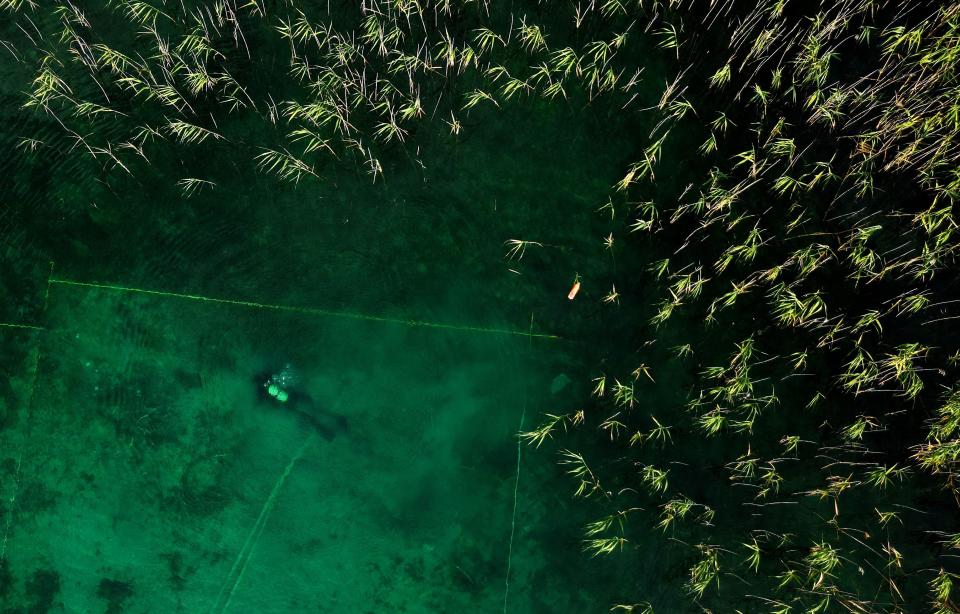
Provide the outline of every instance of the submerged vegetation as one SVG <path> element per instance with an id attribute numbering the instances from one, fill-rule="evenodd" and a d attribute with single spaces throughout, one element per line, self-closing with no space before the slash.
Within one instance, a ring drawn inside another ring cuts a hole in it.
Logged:
<path id="1" fill-rule="evenodd" d="M 79 157 L 102 177 L 151 174 L 155 153 L 240 151 L 259 172 L 293 183 L 323 180 L 325 168 L 345 160 L 364 169 L 372 181 L 388 181 L 390 152 L 418 162 L 418 138 L 465 138 L 481 119 L 522 100 L 595 107 L 598 116 L 636 116 L 637 133 L 628 135 L 636 152 L 596 214 L 607 227 L 577 273 L 570 300 L 596 302 L 600 315 L 576 325 L 593 394 L 552 409 L 521 438 L 541 450 L 556 448 L 560 467 L 596 518 L 584 527 L 582 548 L 592 556 L 617 557 L 662 540 L 682 565 L 663 571 L 694 612 L 960 612 L 960 386 L 960 298 L 955 200 L 960 196 L 960 2 L 845 0 L 835 2 L 632 0 L 530 2 L 513 10 L 477 0 L 396 0 L 356 3 L 118 0 L 96 6 L 5 0 L 4 52 L 24 71 L 22 111 L 44 128 L 18 142 L 23 155 Z M 217 177 L 168 163 L 162 170 L 186 197 L 217 190 Z M 521 269 L 549 246 L 532 237 L 496 237 L 512 270 Z M 619 612 L 662 612 L 640 578 L 636 594 L 608 607 Z"/>

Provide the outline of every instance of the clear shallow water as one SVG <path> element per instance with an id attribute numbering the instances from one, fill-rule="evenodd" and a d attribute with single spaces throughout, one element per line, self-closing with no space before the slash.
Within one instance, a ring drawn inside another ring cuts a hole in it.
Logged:
<path id="1" fill-rule="evenodd" d="M 523 337 L 461 333 L 351 320 L 258 313 L 235 307 L 53 286 L 31 408 L 16 446 L 19 505 L 6 545 L 12 570 L 49 566 L 62 571 L 60 599 L 71 612 L 99 609 L 90 592 L 105 573 L 137 588 L 128 605 L 152 604 L 153 611 L 222 611 L 296 611 L 321 606 L 341 612 L 404 608 L 426 612 L 475 605 L 487 610 L 500 603 L 512 515 L 515 449 L 512 443 L 529 386 L 543 395 L 548 372 L 533 365 L 536 349 Z M 305 376 L 303 388 L 321 407 L 304 410 L 343 416 L 344 427 L 329 441 L 285 408 L 257 397 L 254 376 L 282 357 L 295 361 Z M 518 578 L 544 562 L 516 561 Z"/>
<path id="2" fill-rule="evenodd" d="M 221 155 L 212 163 L 228 177 L 216 190 L 187 200 L 161 176 L 120 178 L 107 189 L 95 177 L 60 166 L 55 176 L 74 180 L 25 187 L 22 174 L 6 177 L 7 194 L 30 193 L 37 210 L 11 209 L 43 233 L 9 223 L 4 232 L 5 322 L 26 328 L 4 328 L 4 404 L 2 486 L 4 567 L 0 583 L 4 608 L 37 612 L 296 612 L 583 611 L 613 598 L 607 591 L 632 580 L 609 561 L 587 561 L 577 544 L 585 510 L 576 509 L 552 458 L 523 449 L 518 483 L 516 434 L 522 422 L 576 403 L 584 380 L 575 371 L 581 348 L 564 339 L 590 307 L 564 298 L 576 267 L 590 267 L 584 242 L 620 155 L 602 126 L 588 122 L 571 134 L 568 111 L 520 110 L 490 122 L 478 137 L 424 149 L 427 170 L 403 162 L 380 184 L 346 170 L 296 188 L 230 169 L 244 163 Z M 258 397 L 258 375 L 289 362 L 298 366 L 313 408 L 344 419 L 331 441 L 294 413 Z M 530 237 L 548 246 L 528 253 L 521 263 L 504 261 L 505 239 Z M 557 391 L 550 388 L 562 373 L 574 382 Z"/>

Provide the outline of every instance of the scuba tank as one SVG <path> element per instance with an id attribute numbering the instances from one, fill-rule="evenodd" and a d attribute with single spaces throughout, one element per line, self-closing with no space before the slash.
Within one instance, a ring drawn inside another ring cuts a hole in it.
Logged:
<path id="1" fill-rule="evenodd" d="M 302 383 L 303 379 L 300 374 L 291 364 L 287 363 L 280 371 L 270 376 L 263 384 L 264 388 L 270 396 L 274 398 L 281 403 L 285 403 L 289 400 L 291 392 Z"/>

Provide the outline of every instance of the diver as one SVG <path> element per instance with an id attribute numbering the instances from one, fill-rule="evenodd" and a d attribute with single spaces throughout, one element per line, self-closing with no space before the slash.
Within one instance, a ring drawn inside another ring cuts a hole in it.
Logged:
<path id="1" fill-rule="evenodd" d="M 263 387 L 267 391 L 269 396 L 274 398 L 281 403 L 286 403 L 289 399 L 290 390 L 291 391 L 302 383 L 302 378 L 297 370 L 294 369 L 290 363 L 286 363 L 280 371 L 269 376 L 263 383 Z"/>
<path id="2" fill-rule="evenodd" d="M 296 416 L 302 424 L 313 428 L 328 441 L 333 440 L 339 432 L 346 431 L 347 421 L 344 416 L 326 410 L 320 407 L 311 396 L 302 391 L 303 376 L 289 363 L 277 371 L 256 375 L 260 400 L 282 406 L 284 410 Z"/>

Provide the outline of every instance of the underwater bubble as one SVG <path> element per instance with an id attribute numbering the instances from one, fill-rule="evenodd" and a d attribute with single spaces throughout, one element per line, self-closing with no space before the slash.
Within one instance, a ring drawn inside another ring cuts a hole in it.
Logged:
<path id="1" fill-rule="evenodd" d="M 301 383 L 303 378 L 298 370 L 288 363 L 284 367 L 274 378 L 280 385 L 287 388 L 296 386 Z"/>

